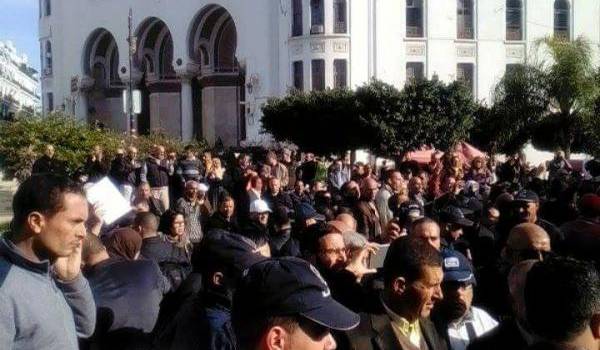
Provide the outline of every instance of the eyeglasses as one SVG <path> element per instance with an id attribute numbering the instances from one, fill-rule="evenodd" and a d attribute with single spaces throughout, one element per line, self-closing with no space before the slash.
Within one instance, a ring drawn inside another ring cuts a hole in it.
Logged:
<path id="1" fill-rule="evenodd" d="M 321 250 L 321 253 L 325 255 L 341 255 L 347 252 L 347 250 L 344 246 L 344 248 L 337 248 L 325 249 Z"/>

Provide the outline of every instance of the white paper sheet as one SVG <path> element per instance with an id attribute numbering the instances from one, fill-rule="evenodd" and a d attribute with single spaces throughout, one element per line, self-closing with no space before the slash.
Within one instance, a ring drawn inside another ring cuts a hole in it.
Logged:
<path id="1" fill-rule="evenodd" d="M 106 225 L 110 225 L 123 216 L 132 210 L 131 206 L 109 179 L 108 177 L 105 177 L 85 190 L 89 202 L 96 207 L 100 216 Z"/>

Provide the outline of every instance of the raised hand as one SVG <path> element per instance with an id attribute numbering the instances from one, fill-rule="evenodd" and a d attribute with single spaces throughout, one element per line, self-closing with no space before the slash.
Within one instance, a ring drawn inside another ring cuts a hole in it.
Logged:
<path id="1" fill-rule="evenodd" d="M 65 257 L 61 257 L 56 260 L 53 266 L 54 273 L 58 279 L 64 282 L 68 282 L 73 280 L 78 277 L 81 272 L 81 262 L 82 246 L 82 242 L 80 242 L 76 249 L 75 248 L 71 255 Z"/>
<path id="2" fill-rule="evenodd" d="M 376 253 L 379 248 L 375 245 L 368 243 L 365 247 L 351 257 L 349 262 L 347 266 L 346 265 L 346 270 L 352 273 L 356 278 L 359 283 L 362 278 L 366 275 L 378 272 L 377 270 L 368 268 L 368 259 L 370 255 Z"/>

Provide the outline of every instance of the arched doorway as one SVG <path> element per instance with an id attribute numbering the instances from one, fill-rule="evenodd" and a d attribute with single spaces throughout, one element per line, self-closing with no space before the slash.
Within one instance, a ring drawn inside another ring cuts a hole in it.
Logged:
<path id="1" fill-rule="evenodd" d="M 193 62 L 200 66 L 200 73 L 198 77 L 198 84 L 191 85 L 194 90 L 192 96 L 200 96 L 194 99 L 194 134 L 205 138 L 212 145 L 220 139 L 224 145 L 238 145 L 240 140 L 245 139 L 245 127 L 244 108 L 241 108 L 244 94 L 244 78 L 236 57 L 237 41 L 237 30 L 231 14 L 224 8 L 218 5 L 207 5 L 195 16 L 190 29 L 188 43 L 189 55 Z"/>
<path id="2" fill-rule="evenodd" d="M 87 83 L 83 87 L 83 93 L 85 94 L 87 102 L 87 118 L 89 123 L 101 123 L 107 127 L 116 130 L 127 130 L 127 121 L 122 110 L 122 92 L 125 86 L 120 79 L 118 71 L 119 63 L 119 54 L 117 45 L 114 36 L 107 30 L 102 27 L 93 31 L 90 35 L 85 45 L 83 60 L 83 70 Z"/>
<path id="3" fill-rule="evenodd" d="M 135 69 L 143 75 L 137 87 L 142 91 L 142 111 L 138 118 L 138 131 L 143 134 L 153 131 L 167 134 L 177 137 L 181 136 L 181 129 L 180 116 L 181 112 L 180 101 L 180 82 L 173 67 L 173 40 L 169 29 L 163 21 L 154 17 L 144 19 L 136 31 L 137 47 L 133 62 Z"/>

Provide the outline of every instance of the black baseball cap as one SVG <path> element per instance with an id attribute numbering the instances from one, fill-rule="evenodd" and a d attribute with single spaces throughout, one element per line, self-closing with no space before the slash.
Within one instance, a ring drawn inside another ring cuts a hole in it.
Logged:
<path id="1" fill-rule="evenodd" d="M 422 206 L 416 201 L 408 201 L 400 204 L 399 214 L 399 218 L 402 222 L 406 222 L 408 219 L 415 220 L 424 217 L 424 210 Z"/>
<path id="2" fill-rule="evenodd" d="M 267 258 L 256 252 L 257 248 L 256 244 L 250 239 L 239 234 L 220 229 L 216 229 L 208 232 L 205 236 L 200 244 L 194 251 L 192 262 L 195 271 L 202 271 L 203 267 L 215 264 L 231 268 L 239 276 L 252 265 L 265 260 Z"/>
<path id="3" fill-rule="evenodd" d="M 517 202 L 538 203 L 539 203 L 539 196 L 533 191 L 525 189 L 524 189 L 520 191 L 519 191 L 514 198 L 514 201 Z"/>
<path id="4" fill-rule="evenodd" d="M 473 221 L 466 219 L 464 212 L 460 208 L 453 206 L 448 206 L 442 210 L 439 215 L 441 221 L 447 223 L 455 224 L 467 227 L 473 226 Z"/>
<path id="5" fill-rule="evenodd" d="M 271 317 L 301 316 L 322 326 L 335 330 L 349 330 L 355 328 L 359 323 L 360 319 L 358 315 L 333 299 L 329 287 L 314 266 L 299 258 L 287 257 L 269 259 L 254 265 L 247 270 L 233 297 L 232 318 L 238 321 L 252 322 L 253 319 L 260 319 Z"/>
<path id="6" fill-rule="evenodd" d="M 471 284 L 476 284 L 476 280 L 474 275 L 473 268 L 469 260 L 461 253 L 452 249 L 443 249 L 441 253 L 443 260 L 443 264 L 442 264 L 444 275 L 443 282 L 459 282 Z"/>

